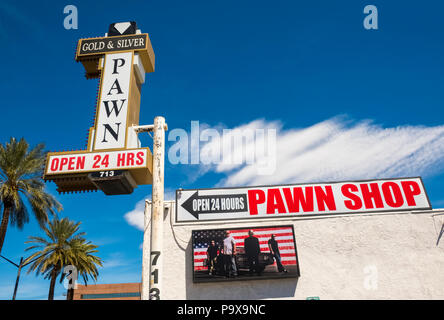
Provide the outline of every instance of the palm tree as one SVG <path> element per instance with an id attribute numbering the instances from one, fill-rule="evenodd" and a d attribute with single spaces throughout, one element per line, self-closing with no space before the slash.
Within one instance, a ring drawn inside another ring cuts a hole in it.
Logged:
<path id="1" fill-rule="evenodd" d="M 77 270 L 77 276 L 81 276 L 86 285 L 90 277 L 96 281 L 99 273 L 98 274 L 97 265 L 102 267 L 102 260 L 93 254 L 98 252 L 97 248 L 98 246 L 94 245 L 90 242 L 86 242 L 86 239 L 80 238 L 72 242 L 71 253 L 71 257 Z M 74 296 L 74 287 L 69 287 L 67 294 L 67 300 L 73 300 Z M 65 276 L 64 272 L 61 277 L 60 282 L 63 282 Z"/>
<path id="2" fill-rule="evenodd" d="M 48 238 L 31 236 L 29 241 L 25 242 L 34 244 L 26 249 L 27 251 L 36 249 L 40 250 L 27 257 L 26 262 L 35 259 L 27 272 L 36 271 L 37 275 L 43 274 L 45 279 L 50 279 L 50 284 L 48 300 L 53 300 L 56 279 L 66 265 L 72 265 L 78 268 L 84 279 L 88 279 L 88 275 L 96 279 L 98 273 L 95 264 L 101 265 L 101 260 L 93 255 L 96 251 L 97 246 L 85 241 L 83 237 L 85 233 L 79 231 L 80 222 L 76 223 L 67 218 L 59 219 L 56 215 L 53 220 L 42 228 Z"/>
<path id="3" fill-rule="evenodd" d="M 48 214 L 55 214 L 55 210 L 60 211 L 62 208 L 61 204 L 51 195 L 45 192 L 45 186 L 42 177 L 45 161 L 44 145 L 40 144 L 29 151 L 29 145 L 23 138 L 19 141 L 12 137 L 9 142 L 4 145 L 0 145 L 0 202 L 3 206 L 3 213 L 0 228 L 0 254 L 2 249 L 7 229 L 9 223 L 21 229 L 29 220 L 28 210 L 24 200 L 26 199 L 37 221 L 42 228 L 48 220 Z"/>

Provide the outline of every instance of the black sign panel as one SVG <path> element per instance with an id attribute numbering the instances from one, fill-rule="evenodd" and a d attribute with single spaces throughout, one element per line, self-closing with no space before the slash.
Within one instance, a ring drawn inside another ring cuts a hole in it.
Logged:
<path id="1" fill-rule="evenodd" d="M 110 24 L 108 32 L 108 36 L 116 36 L 123 35 L 136 34 L 137 26 L 135 21 L 130 21 L 132 22 L 120 23 L 116 23 Z M 117 27 L 119 24 L 120 26 L 125 25 L 126 29 L 122 30 L 121 28 Z"/>
<path id="2" fill-rule="evenodd" d="M 89 174 L 89 178 L 96 187 L 101 190 L 107 195 L 127 194 L 131 194 L 133 191 L 135 183 L 130 181 L 132 180 L 130 173 L 126 170 L 110 170 L 108 171 L 93 172 Z"/>
<path id="3" fill-rule="evenodd" d="M 110 178 L 119 176 L 123 175 L 125 171 L 123 170 L 111 170 L 107 171 L 103 171 L 93 172 L 90 174 L 92 178 Z"/>
<path id="4" fill-rule="evenodd" d="M 78 57 L 85 55 L 98 54 L 110 52 L 132 50 L 145 49 L 147 44 L 147 34 L 138 34 L 136 35 L 126 35 L 122 36 L 108 37 L 85 39 L 80 39 L 79 42 Z"/>
<path id="5" fill-rule="evenodd" d="M 200 214 L 213 214 L 226 213 L 247 212 L 248 210 L 247 194 L 233 194 L 211 195 L 199 195 L 197 190 L 193 195 L 184 202 L 181 206 L 190 213 L 198 220 Z"/>

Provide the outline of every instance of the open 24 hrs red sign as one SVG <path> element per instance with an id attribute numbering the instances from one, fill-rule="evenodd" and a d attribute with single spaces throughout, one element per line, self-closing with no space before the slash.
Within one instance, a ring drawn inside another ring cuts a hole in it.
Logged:
<path id="1" fill-rule="evenodd" d="M 48 153 L 47 160 L 46 170 L 45 174 L 50 175 L 75 173 L 113 170 L 130 169 L 147 168 L 149 164 L 148 157 L 150 151 L 146 148 L 140 148 L 138 149 L 132 149 L 116 151 L 97 152 L 91 153 L 93 152 L 76 151 L 64 153 Z"/>
<path id="2" fill-rule="evenodd" d="M 212 220 L 222 220 L 260 218 L 278 218 L 296 216 L 342 214 L 351 213 L 401 211 L 432 209 L 420 176 L 412 178 L 401 178 L 381 180 L 340 182 L 290 185 L 212 189 L 176 190 L 176 222 L 182 222 Z"/>

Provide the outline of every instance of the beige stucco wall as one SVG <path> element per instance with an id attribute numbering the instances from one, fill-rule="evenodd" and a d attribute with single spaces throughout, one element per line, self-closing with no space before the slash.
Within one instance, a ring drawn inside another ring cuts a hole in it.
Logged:
<path id="1" fill-rule="evenodd" d="M 305 299 L 312 296 L 318 296 L 322 299 L 444 299 L 444 236 L 438 241 L 440 231 L 444 221 L 444 209 L 418 213 L 398 213 L 358 214 L 337 216 L 271 220 L 252 220 L 233 223 L 201 223 L 174 225 L 174 202 L 166 202 L 164 225 L 163 262 L 164 261 L 162 299 Z M 297 279 L 254 280 L 217 283 L 193 283 L 192 278 L 191 230 L 203 229 L 277 225 L 294 225 L 301 277 Z M 149 233 L 149 221 L 145 221 Z M 144 239 L 150 239 L 148 233 Z"/>

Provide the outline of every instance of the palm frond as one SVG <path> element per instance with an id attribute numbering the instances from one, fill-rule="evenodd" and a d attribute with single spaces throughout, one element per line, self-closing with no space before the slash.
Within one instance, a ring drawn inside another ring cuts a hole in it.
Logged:
<path id="1" fill-rule="evenodd" d="M 34 250 L 38 250 L 28 257 L 26 261 L 33 261 L 28 269 L 28 273 L 34 271 L 38 275 L 42 275 L 46 278 L 51 278 L 54 271 L 56 276 L 61 274 L 60 281 L 61 283 L 66 276 L 62 273 L 64 266 L 71 265 L 77 268 L 78 273 L 86 283 L 91 278 L 96 280 L 99 274 L 97 266 L 102 266 L 102 260 L 94 254 L 98 253 L 97 246 L 85 240 L 83 236 L 87 233 L 79 232 L 80 222 L 75 223 L 67 218 L 59 219 L 56 215 L 43 229 L 47 238 L 32 236 L 25 242 L 32 245 L 26 249 L 27 251 Z"/>
<path id="2" fill-rule="evenodd" d="M 0 202 L 4 207 L 8 209 L 10 224 L 21 229 L 29 222 L 29 215 L 32 212 L 41 228 L 49 221 L 49 215 L 53 215 L 62 209 L 61 204 L 50 194 L 45 191 L 45 185 L 41 178 L 43 171 L 46 158 L 43 144 L 38 144 L 34 148 L 30 149 L 29 145 L 23 137 L 19 140 L 12 137 L 9 141 L 0 146 Z M 6 233 L 5 227 L 2 231 L 2 236 Z M 3 243 L 0 243 L 0 250 Z"/>

